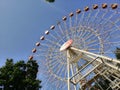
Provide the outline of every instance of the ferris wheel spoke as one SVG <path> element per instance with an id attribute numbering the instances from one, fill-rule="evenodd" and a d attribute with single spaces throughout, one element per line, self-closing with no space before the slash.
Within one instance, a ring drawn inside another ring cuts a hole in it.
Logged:
<path id="1" fill-rule="evenodd" d="M 45 53 L 41 54 L 37 54 L 33 56 L 40 57 L 44 57 L 45 55 Z"/>
<path id="2" fill-rule="evenodd" d="M 44 74 L 49 74 L 49 76 L 46 76 L 47 80 L 47 81 L 44 83 L 49 84 L 53 76 L 53 75 L 50 74 L 50 71 L 49 71 Z"/>
<path id="3" fill-rule="evenodd" d="M 75 27 L 73 27 L 74 29 L 74 33 L 73 37 L 75 38 L 77 34 L 78 28 L 78 13 L 76 13 L 75 17 L 75 21 L 73 22 L 75 22 L 73 26 Z"/>
<path id="4" fill-rule="evenodd" d="M 114 37 L 114 40 L 119 38 L 119 36 L 117 35 L 109 35 L 113 33 L 110 33 L 109 34 L 110 31 L 108 32 L 107 31 L 105 32 L 99 36 L 103 39 L 103 43 L 106 43 L 107 39 L 109 42 L 110 38 Z M 111 32 L 113 31 L 111 29 L 111 31 Z"/>
<path id="5" fill-rule="evenodd" d="M 91 23 L 94 23 L 96 19 L 98 14 L 99 14 L 100 10 L 99 9 L 95 10 L 97 11 L 94 16 L 92 14 L 91 19 L 92 19 L 89 23 L 88 21 L 88 26 L 89 24 L 91 28 Z"/>
<path id="6" fill-rule="evenodd" d="M 49 39 L 46 39 L 50 44 L 55 45 L 61 47 L 61 44 L 55 42 Z"/>
<path id="7" fill-rule="evenodd" d="M 48 63 L 52 66 L 49 66 L 52 68 L 53 66 L 53 69 L 55 65 L 64 65 L 62 63 L 55 61 L 51 62 Z"/>
<path id="8" fill-rule="evenodd" d="M 91 10 L 87 13 L 89 13 L 87 17 L 86 16 L 85 25 L 89 25 L 89 22 L 92 17 L 91 14 L 92 16 L 92 10 Z"/>
<path id="9" fill-rule="evenodd" d="M 82 37 L 85 41 L 86 40 L 90 37 L 92 36 L 90 35 L 93 35 L 91 32 L 86 30 L 86 31 L 85 35 L 84 33 Z"/>
<path id="10" fill-rule="evenodd" d="M 116 34 L 116 35 L 114 34 L 113 36 L 111 36 L 109 41 L 114 43 L 114 42 L 118 42 L 119 43 L 120 40 L 119 38 L 120 38 L 120 36 L 118 36 L 119 34 Z M 113 38 L 113 37 L 115 37 Z M 115 36 L 114 35 L 115 35 Z"/>
<path id="11" fill-rule="evenodd" d="M 88 45 L 95 43 L 98 43 L 98 40 L 89 40 L 91 41 L 85 43 Z"/>
<path id="12" fill-rule="evenodd" d="M 111 13 L 109 17 L 106 18 L 108 19 L 104 18 L 106 20 L 100 24 L 104 25 L 102 26 L 104 27 L 110 20 L 115 14 L 116 16 L 116 13 L 114 11 L 112 14 Z"/>
<path id="13" fill-rule="evenodd" d="M 111 28 L 109 28 L 111 30 L 112 29 L 112 26 L 116 26 L 116 28 L 118 29 L 119 27 L 115 25 L 115 23 L 109 20 L 110 23 L 110 26 L 109 23 L 106 23 L 105 25 L 103 25 L 101 31 L 104 31 L 105 29 L 104 28 L 111 26 Z M 109 26 L 108 25 L 109 25 Z"/>
<path id="14" fill-rule="evenodd" d="M 52 62 L 48 61 L 47 65 L 52 69 L 57 65 L 59 64 L 59 63 L 55 61 L 50 61 Z"/>
<path id="15" fill-rule="evenodd" d="M 58 70 L 56 72 L 57 75 L 59 75 L 61 70 L 64 69 L 60 66 L 58 66 Z M 62 71 L 61 73 L 63 73 Z"/>
<path id="16" fill-rule="evenodd" d="M 57 42 L 58 40 L 62 40 L 64 43 L 64 40 L 60 38 L 60 37 L 59 33 L 54 32 L 56 33 L 53 35 L 54 34 L 50 34 L 53 39 Z"/>
<path id="17" fill-rule="evenodd" d="M 38 49 L 38 46 L 37 49 L 36 47 L 37 51 L 46 52 L 45 48 L 43 48 L 45 47 L 41 45 Z"/>
<path id="18" fill-rule="evenodd" d="M 54 60 L 52 63 L 48 61 L 49 62 L 45 65 L 47 66 L 48 65 L 50 69 L 51 67 L 51 71 L 55 66 L 54 65 L 58 64 L 58 62 L 54 62 Z"/>
<path id="19" fill-rule="evenodd" d="M 59 89 L 62 88 L 63 90 L 63 87 L 61 87 L 59 82 L 57 80 L 56 84 L 57 82 L 57 86 L 56 90 L 59 88 Z"/>
<path id="20" fill-rule="evenodd" d="M 89 30 L 89 35 L 86 36 L 85 40 L 87 40 L 88 38 L 91 38 L 91 35 L 94 35 L 92 37 L 96 37 L 99 36 L 98 32 L 93 30 L 92 28 L 88 29 Z M 86 39 L 87 38 L 87 39 Z"/>
<path id="21" fill-rule="evenodd" d="M 118 23 L 120 20 L 120 18 L 116 18 L 118 19 L 113 23 Z"/>
<path id="22" fill-rule="evenodd" d="M 113 30 L 107 30 L 105 31 L 101 34 L 99 35 L 104 36 L 110 34 L 110 32 Z"/>
<path id="23" fill-rule="evenodd" d="M 93 40 L 98 39 L 97 36 L 92 34 L 93 35 L 88 38 L 87 36 L 87 39 L 85 38 L 86 43 Z"/>
<path id="24" fill-rule="evenodd" d="M 60 67 L 61 67 L 58 63 L 53 69 L 56 75 L 60 75 L 58 73 L 60 69 Z"/>
<path id="25" fill-rule="evenodd" d="M 76 14 L 75 17 L 75 26 L 74 24 L 75 28 L 78 26 L 78 15 L 80 14 Z M 76 32 L 76 29 L 75 30 Z"/>
<path id="26" fill-rule="evenodd" d="M 52 38 L 57 41 L 56 35 L 55 37 L 53 34 L 49 34 L 51 37 Z"/>
<path id="27" fill-rule="evenodd" d="M 117 27 L 119 30 L 119 26 L 116 26 L 116 22 L 117 24 L 120 20 L 120 18 L 117 19 L 117 20 L 113 22 L 111 20 L 110 24 L 111 23 L 110 27 L 107 28 L 110 30 L 114 30 L 112 29 L 114 26 Z"/>
<path id="28" fill-rule="evenodd" d="M 67 70 L 65 70 L 64 74 L 66 82 L 67 84 Z M 66 68 L 67 68 L 67 67 L 66 66 Z"/>
<path id="29" fill-rule="evenodd" d="M 97 20 L 99 21 L 95 22 L 94 23 L 93 27 L 98 28 L 96 27 L 100 27 L 101 23 L 102 21 L 103 23 L 104 18 L 107 13 L 106 9 L 105 11 L 102 11 L 102 13 L 99 17 L 99 13 L 96 19 Z"/>
<path id="30" fill-rule="evenodd" d="M 105 9 L 107 10 L 103 9 L 105 10 L 101 10 L 103 14 L 101 16 L 102 20 L 105 16 L 105 14 L 106 16 L 109 10 Z M 102 21 L 101 19 L 100 21 Z"/>
<path id="31" fill-rule="evenodd" d="M 53 82 L 57 77 L 57 76 L 50 68 L 48 72 L 47 72 L 49 76 L 47 77 L 52 79 L 49 80 L 49 82 Z"/>
<path id="32" fill-rule="evenodd" d="M 45 49 L 49 47 L 53 47 L 51 45 L 44 42 L 45 43 L 41 43 L 42 50 L 43 49 Z"/>
<path id="33" fill-rule="evenodd" d="M 118 34 L 119 34 L 120 28 L 115 29 L 116 30 L 111 32 L 111 35 L 117 34 L 119 36 Z M 117 31 L 115 32 L 115 31 Z M 116 33 L 117 32 L 117 33 Z"/>
<path id="34" fill-rule="evenodd" d="M 60 57 L 60 54 L 59 53 L 55 53 L 53 54 L 49 54 L 49 57 L 47 58 L 51 59 L 55 58 Z"/>
<path id="35" fill-rule="evenodd" d="M 49 53 L 52 53 L 53 51 L 53 54 L 58 54 L 59 52 L 59 48 L 58 50 L 59 46 L 55 46 L 57 47 L 55 48 L 52 46 L 47 48 Z"/>
<path id="36" fill-rule="evenodd" d="M 114 36 L 112 38 L 111 36 L 109 42 L 117 43 L 118 42 L 119 43 L 120 42 L 119 37 L 116 36 L 116 38 L 112 39 Z"/>
<path id="37" fill-rule="evenodd" d="M 85 32 L 87 30 L 84 30 L 84 26 L 79 33 L 78 32 L 79 37 L 83 37 L 82 36 Z"/>
<path id="38" fill-rule="evenodd" d="M 80 35 L 81 38 L 83 38 L 83 37 L 86 33 L 87 32 L 83 30 Z"/>
<path id="39" fill-rule="evenodd" d="M 43 83 L 43 85 L 48 86 L 49 84 L 50 78 L 51 77 L 47 78 L 47 81 Z"/>
<path id="40" fill-rule="evenodd" d="M 94 45 L 89 46 L 88 45 L 87 50 L 98 50 L 100 48 L 96 49 L 95 47 L 98 47 L 98 44 L 94 44 Z"/>
<path id="41" fill-rule="evenodd" d="M 52 47 L 48 49 L 49 55 L 54 56 L 54 55 L 60 55 L 59 50 L 55 48 L 53 48 Z M 51 49 L 52 48 L 52 49 Z M 53 54 L 52 53 L 53 53 Z M 52 55 L 51 54 L 52 54 Z"/>
<path id="42" fill-rule="evenodd" d="M 54 74 L 50 72 L 47 74 L 49 75 L 47 81 L 48 79 L 48 83 L 54 82 L 55 83 L 54 81 L 59 81 L 55 78 L 58 77 Z"/>
<path id="43" fill-rule="evenodd" d="M 49 63 L 53 62 L 53 64 L 58 63 L 60 63 L 62 65 L 66 62 L 62 61 L 62 57 L 61 58 L 59 57 L 56 58 L 56 57 L 50 59 L 54 59 Z M 60 59 L 61 61 L 55 61 L 56 59 Z"/>
<path id="44" fill-rule="evenodd" d="M 70 38 L 69 33 L 68 35 L 69 31 L 65 20 L 64 22 L 63 20 L 65 30 L 65 34 L 68 41 Z"/>
<path id="45" fill-rule="evenodd" d="M 40 56 L 38 55 L 42 56 L 47 52 L 43 51 L 40 51 L 38 50 L 36 54 L 36 56 Z M 39 53 L 43 53 L 44 54 L 39 54 Z"/>
<path id="46" fill-rule="evenodd" d="M 79 19 L 78 25 L 81 25 L 82 21 L 84 18 L 84 12 L 80 13 L 82 14 L 80 18 Z"/>
<path id="47" fill-rule="evenodd" d="M 77 34 L 81 37 L 84 32 L 82 28 L 81 31 Z"/>
<path id="48" fill-rule="evenodd" d="M 109 50 L 103 53 L 107 54 L 113 54 L 115 52 L 113 51 Z"/>
<path id="49" fill-rule="evenodd" d="M 51 59 L 56 59 L 61 58 L 61 60 L 65 57 L 62 55 L 56 54 L 58 55 L 55 54 L 53 55 L 52 55 Z M 62 63 L 62 62 L 61 61 L 61 63 Z"/>
<path id="50" fill-rule="evenodd" d="M 52 74 L 51 73 L 50 71 L 50 75 L 53 75 L 52 76 L 49 82 L 52 83 L 50 82 L 54 82 L 51 84 L 54 84 L 57 79 L 56 80 L 57 76 L 56 75 L 52 73 Z"/>
<path id="51" fill-rule="evenodd" d="M 106 44 L 114 44 L 114 46 L 116 46 L 120 45 L 120 41 L 116 42 L 110 42 Z"/>
<path id="52" fill-rule="evenodd" d="M 56 48 L 49 47 L 47 51 L 46 53 L 46 51 L 45 47 L 41 47 L 43 48 L 40 48 L 36 51 L 39 53 L 45 53 L 43 54 L 50 52 L 48 53 L 50 53 L 52 50 L 54 54 L 58 54 L 59 52 L 54 49 Z"/>
<path id="53" fill-rule="evenodd" d="M 58 66 L 60 67 L 59 70 L 58 69 L 56 73 L 60 76 L 62 77 L 62 75 L 64 71 L 63 68 L 64 70 L 64 65 L 62 66 Z"/>
<path id="54" fill-rule="evenodd" d="M 54 32 L 55 34 L 53 35 L 57 35 L 54 37 L 57 39 L 61 39 L 60 33 L 58 33 L 58 32 L 55 28 Z"/>
<path id="55" fill-rule="evenodd" d="M 64 30 L 61 25 L 62 24 L 57 24 L 58 26 L 59 31 L 60 30 L 62 36 L 66 35 L 65 34 L 63 30 Z"/>
<path id="56" fill-rule="evenodd" d="M 82 31 L 84 31 L 81 35 L 80 37 L 83 38 L 87 35 L 85 34 L 88 34 L 88 32 L 89 31 L 85 30 L 87 28 L 83 28 L 85 29 Z"/>
<path id="57" fill-rule="evenodd" d="M 72 24 L 73 26 L 72 16 L 73 18 L 73 13 L 70 13 L 69 16 L 69 28 L 73 27 Z"/>
<path id="58" fill-rule="evenodd" d="M 58 54 L 60 53 L 57 54 L 58 53 L 50 55 L 49 54 L 49 58 L 52 59 L 56 59 L 61 58 L 61 59 L 65 57 L 65 56 Z"/>
<path id="59" fill-rule="evenodd" d="M 64 76 L 65 79 L 66 77 L 65 73 L 67 72 L 65 68 L 66 68 L 66 64 L 64 64 L 61 70 L 60 76 Z"/>
<path id="60" fill-rule="evenodd" d="M 88 33 L 90 34 L 88 35 L 83 39 L 86 41 L 91 37 L 94 35 L 92 33 Z"/>
<path id="61" fill-rule="evenodd" d="M 73 27 L 70 27 L 70 33 L 71 31 L 70 38 L 74 37 L 74 32 L 75 34 L 74 29 Z"/>

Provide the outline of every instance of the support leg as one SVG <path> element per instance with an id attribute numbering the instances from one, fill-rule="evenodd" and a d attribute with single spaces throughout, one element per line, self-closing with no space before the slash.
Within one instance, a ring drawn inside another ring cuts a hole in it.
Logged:
<path id="1" fill-rule="evenodd" d="M 68 70 L 67 75 L 68 81 L 67 82 L 68 86 L 68 90 L 70 90 L 70 62 L 69 61 L 70 57 L 69 50 L 67 50 L 67 72 Z"/>

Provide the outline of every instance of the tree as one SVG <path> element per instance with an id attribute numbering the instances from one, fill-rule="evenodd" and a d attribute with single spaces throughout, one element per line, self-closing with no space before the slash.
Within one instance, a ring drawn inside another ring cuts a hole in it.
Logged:
<path id="1" fill-rule="evenodd" d="M 117 59 L 120 60 L 120 48 L 117 47 L 115 53 Z M 120 64 L 118 64 L 117 65 L 120 69 Z"/>
<path id="2" fill-rule="evenodd" d="M 41 81 L 37 80 L 36 81 L 38 69 L 38 65 L 35 60 L 31 60 L 29 61 L 28 61 L 26 65 L 27 65 L 26 68 L 27 66 L 26 77 L 27 77 L 25 83 L 26 81 L 26 84 L 28 88 L 28 90 L 37 90 L 42 87 L 38 85 L 40 84 L 38 83 L 41 83 Z"/>
<path id="3" fill-rule="evenodd" d="M 5 90 L 12 90 L 10 88 L 12 83 L 11 78 L 13 71 L 13 60 L 11 59 L 9 60 L 7 59 L 5 66 L 4 65 L 1 69 L 0 67 L 0 85 L 3 85 Z"/>
<path id="4" fill-rule="evenodd" d="M 120 59 L 120 48 L 117 47 L 115 53 L 117 59 Z"/>
<path id="5" fill-rule="evenodd" d="M 0 67 L 0 85 L 4 86 L 4 90 L 39 90 L 40 87 L 41 89 L 41 84 L 40 86 L 41 81 L 36 79 L 37 78 L 38 66 L 38 65 L 35 60 L 31 60 L 26 63 L 22 60 L 14 64 L 12 59 L 7 59 L 5 66 L 4 65 L 1 69 Z"/>

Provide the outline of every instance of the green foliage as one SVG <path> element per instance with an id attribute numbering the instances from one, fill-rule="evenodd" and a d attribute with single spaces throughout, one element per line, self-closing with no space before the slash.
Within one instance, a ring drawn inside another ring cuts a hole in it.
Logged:
<path id="1" fill-rule="evenodd" d="M 117 59 L 120 59 L 120 48 L 117 47 L 115 53 Z"/>
<path id="2" fill-rule="evenodd" d="M 120 60 L 120 48 L 117 47 L 115 53 L 117 59 Z M 118 64 L 117 65 L 120 69 L 120 64 Z"/>
<path id="3" fill-rule="evenodd" d="M 41 81 L 36 79 L 37 78 L 38 66 L 38 65 L 35 60 L 28 61 L 26 64 L 24 61 L 20 61 L 14 64 L 12 59 L 7 59 L 5 66 L 4 65 L 1 69 L 0 67 L 0 85 L 3 85 L 4 86 L 4 90 L 40 90 L 38 89 L 42 87 L 40 85 Z"/>
<path id="4" fill-rule="evenodd" d="M 55 1 L 55 0 L 45 0 L 50 3 L 56 2 Z"/>

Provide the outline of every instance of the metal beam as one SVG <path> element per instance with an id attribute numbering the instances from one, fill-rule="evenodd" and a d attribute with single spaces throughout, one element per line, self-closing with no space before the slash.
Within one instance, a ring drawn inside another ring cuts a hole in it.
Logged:
<path id="1" fill-rule="evenodd" d="M 82 50 L 72 47 L 69 48 L 76 51 L 80 51 L 78 52 L 88 54 L 87 57 L 89 54 L 89 57 L 95 59 L 97 57 L 104 59 L 102 60 L 104 61 L 105 60 L 113 62 L 118 63 L 120 64 L 120 61 L 115 59 L 111 58 L 101 55 L 96 54 L 86 51 Z M 119 68 L 116 66 L 112 64 L 110 64 L 106 62 L 105 63 L 105 64 L 112 68 L 116 69 L 116 70 L 120 71 L 120 68 Z M 96 60 L 102 63 L 101 59 L 98 59 Z"/>

